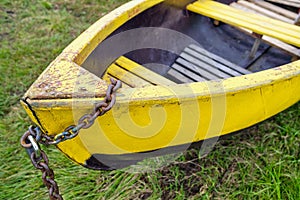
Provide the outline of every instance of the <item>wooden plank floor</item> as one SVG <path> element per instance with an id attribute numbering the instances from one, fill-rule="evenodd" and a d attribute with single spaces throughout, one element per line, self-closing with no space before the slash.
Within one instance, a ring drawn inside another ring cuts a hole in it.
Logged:
<path id="1" fill-rule="evenodd" d="M 297 14 L 288 10 L 262 0 L 251 0 L 251 2 L 243 0 L 239 0 L 239 1 L 231 3 L 230 6 L 237 9 L 247 12 L 269 17 L 283 21 L 288 23 L 293 24 L 296 18 L 297 18 Z M 300 57 L 300 49 L 292 45 L 290 45 L 277 39 L 273 38 L 269 36 L 263 35 L 261 40 L 270 45 L 278 48 L 286 52 L 290 55 L 294 57 L 294 59 L 296 59 Z M 239 27 L 235 27 L 238 29 L 246 33 L 247 34 L 252 35 L 252 31 L 251 30 Z"/>
<path id="2" fill-rule="evenodd" d="M 269 17 L 261 16 L 240 10 L 224 4 L 215 1 L 207 0 L 199 0 L 187 6 L 187 8 L 189 11 L 200 14 L 225 23 L 236 27 L 240 27 L 248 29 L 257 34 L 262 35 L 266 35 L 280 40 L 295 46 L 300 47 L 300 27 L 278 20 Z"/>
<path id="3" fill-rule="evenodd" d="M 251 72 L 232 63 L 200 47 L 193 44 L 184 49 L 184 50 L 176 60 L 174 64 L 172 65 L 170 70 L 168 71 L 168 75 L 178 80 L 183 83 L 197 82 L 201 81 L 223 79 L 243 75 L 251 73 Z"/>

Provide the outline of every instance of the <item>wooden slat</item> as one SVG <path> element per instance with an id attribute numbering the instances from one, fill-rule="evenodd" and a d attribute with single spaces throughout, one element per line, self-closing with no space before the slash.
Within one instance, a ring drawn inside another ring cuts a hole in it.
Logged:
<path id="1" fill-rule="evenodd" d="M 231 7 L 242 10 L 246 12 L 255 13 L 253 14 L 263 15 L 263 14 L 258 12 L 254 10 L 244 6 L 235 2 L 232 2 L 230 5 Z"/>
<path id="2" fill-rule="evenodd" d="M 188 77 L 197 82 L 208 80 L 212 80 L 210 78 L 206 78 L 205 80 L 205 78 L 200 76 L 197 74 L 196 74 L 188 68 L 186 68 L 176 63 L 175 62 L 172 66 L 172 68 L 177 70 L 179 72 L 186 75 Z M 186 63 L 189 64 L 191 63 Z"/>
<path id="3" fill-rule="evenodd" d="M 115 63 L 121 67 L 141 78 L 147 81 L 152 83 L 154 85 L 170 85 L 177 84 L 170 80 L 150 70 L 131 60 L 123 56 L 122 56 L 118 59 L 117 59 Z"/>
<path id="4" fill-rule="evenodd" d="M 255 4 L 272 11 L 287 17 L 293 20 L 297 17 L 297 14 L 288 10 L 275 5 L 267 2 L 266 1 L 258 0 L 251 0 L 251 2 L 255 3 Z"/>
<path id="5" fill-rule="evenodd" d="M 176 62 L 190 70 L 195 74 L 197 74 L 206 79 L 207 80 L 214 80 L 219 79 L 221 78 L 209 72 L 205 69 L 201 68 L 198 66 L 188 61 L 187 60 L 180 57 L 180 58 L 177 59 Z"/>
<path id="6" fill-rule="evenodd" d="M 265 35 L 262 37 L 262 41 L 273 46 L 283 50 L 284 51 L 293 56 L 300 57 L 300 49 L 274 38 Z M 230 6 L 246 11 L 253 12 L 257 12 L 255 11 L 254 11 L 241 5 L 234 2 L 230 4 Z M 244 32 L 249 35 L 252 35 L 252 31 L 251 30 L 239 27 L 235 27 L 238 29 Z"/>
<path id="7" fill-rule="evenodd" d="M 171 68 L 167 73 L 171 76 L 175 78 L 183 83 L 191 83 L 195 81 L 193 80 L 192 79 L 188 77 L 183 74 L 182 74 L 174 69 Z"/>
<path id="8" fill-rule="evenodd" d="M 250 74 L 251 72 L 232 63 L 225 59 L 210 52 L 206 51 L 206 50 L 199 47 L 196 45 L 192 44 L 188 47 L 202 54 L 207 55 L 214 60 L 215 60 L 225 65 L 233 70 L 238 72 L 242 74 Z"/>
<path id="9" fill-rule="evenodd" d="M 239 0 L 238 3 L 238 4 L 242 5 L 259 13 L 260 13 L 265 16 L 285 22 L 290 23 L 288 24 L 293 24 L 294 20 L 288 18 L 284 16 L 278 14 L 266 9 L 254 4 L 254 3 L 249 2 L 244 0 Z"/>
<path id="10" fill-rule="evenodd" d="M 184 49 L 184 50 L 176 60 L 174 64 L 171 66 L 171 70 L 167 73 L 176 78 L 182 82 L 187 83 L 193 81 L 211 80 L 215 80 L 223 78 L 228 78 L 236 76 L 240 76 L 244 74 L 249 74 L 251 72 L 240 67 L 218 56 L 207 51 L 196 45 L 192 44 Z M 223 64 L 225 63 L 231 67 L 229 67 Z"/>
<path id="11" fill-rule="evenodd" d="M 189 61 L 189 62 L 194 64 L 210 73 L 219 78 L 227 78 L 232 77 L 225 73 L 224 73 L 218 69 L 204 62 L 203 61 L 196 58 L 184 52 L 180 55 L 180 56 L 185 59 Z"/>
<path id="12" fill-rule="evenodd" d="M 253 13 L 259 15 L 264 15 L 256 11 L 246 7 L 238 3 L 234 2 L 233 2 L 229 5 L 232 7 L 243 11 Z"/>
<path id="13" fill-rule="evenodd" d="M 229 24 L 235 26 L 246 28 L 251 30 L 259 34 L 266 35 L 273 37 L 288 43 L 296 46 L 300 46 L 300 27 L 296 26 L 266 17 L 260 16 L 250 13 L 244 12 L 239 10 L 220 3 L 214 1 L 202 0 L 203 1 L 198 1 L 192 4 L 188 5 L 187 9 L 189 10 Z"/>
<path id="14" fill-rule="evenodd" d="M 300 2 L 297 0 L 296 1 L 290 0 L 269 0 L 269 1 L 281 4 L 292 6 L 298 8 L 300 8 Z"/>
<path id="15" fill-rule="evenodd" d="M 297 48 L 293 46 L 281 41 L 271 37 L 267 36 L 263 36 L 261 40 L 270 45 L 278 48 L 281 49 L 287 53 L 293 56 L 300 57 L 300 49 Z M 250 35 L 252 35 L 252 32 L 250 30 L 244 29 L 239 29 Z"/>
<path id="16" fill-rule="evenodd" d="M 116 78 L 122 81 L 125 88 L 126 87 L 142 87 L 150 85 L 168 85 L 177 84 L 172 81 L 164 77 L 149 70 L 135 62 L 123 56 L 122 56 L 116 60 L 111 66 L 109 66 L 102 78 L 104 80 L 110 83 L 110 78 Z"/>
<path id="17" fill-rule="evenodd" d="M 107 70 L 107 72 L 108 74 L 113 76 L 120 80 L 126 84 L 132 87 L 142 87 L 150 85 L 152 85 L 152 84 L 137 76 L 133 74 L 128 71 L 123 69 L 115 64 L 112 64 Z"/>
<path id="18" fill-rule="evenodd" d="M 211 58 L 201 54 L 197 52 L 196 51 L 189 48 L 186 48 L 184 51 L 184 52 L 189 54 L 198 59 L 205 62 L 211 66 L 212 67 L 222 71 L 229 75 L 230 77 L 234 76 L 238 76 L 242 75 L 242 74 L 234 70 L 233 70 L 226 66 L 218 62 L 217 62 Z M 226 78 L 225 76 L 224 78 Z"/>
<path id="19" fill-rule="evenodd" d="M 256 25 L 262 28 L 266 27 L 271 30 L 274 30 L 279 33 L 283 33 L 288 34 L 292 36 L 295 36 L 295 34 L 299 37 L 298 35 L 300 28 L 297 26 L 292 25 L 284 22 L 267 17 L 258 16 L 254 14 L 244 12 L 237 9 L 235 9 L 229 6 L 215 1 L 209 0 L 199 0 L 194 3 L 189 5 L 188 4 L 188 9 L 191 5 L 191 7 L 195 7 L 199 9 L 199 10 L 203 10 L 204 7 L 206 11 L 211 14 L 215 13 L 222 14 L 224 15 L 224 19 L 230 17 L 241 21 L 245 23 L 250 23 L 248 24 Z"/>

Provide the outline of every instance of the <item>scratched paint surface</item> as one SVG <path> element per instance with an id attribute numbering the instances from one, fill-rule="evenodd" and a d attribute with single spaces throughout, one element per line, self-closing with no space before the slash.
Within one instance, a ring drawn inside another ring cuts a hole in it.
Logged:
<path id="1" fill-rule="evenodd" d="M 73 63 L 67 61 L 53 62 L 44 72 L 34 83 L 25 95 L 26 96 L 31 99 L 58 99 L 62 98 L 66 99 L 80 97 L 78 98 L 91 97 L 101 97 L 106 92 L 107 86 L 105 82 L 98 77 L 89 72 L 83 68 Z"/>

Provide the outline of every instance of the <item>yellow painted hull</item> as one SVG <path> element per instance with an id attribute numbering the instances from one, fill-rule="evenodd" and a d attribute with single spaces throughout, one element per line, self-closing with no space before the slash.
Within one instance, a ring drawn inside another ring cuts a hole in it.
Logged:
<path id="1" fill-rule="evenodd" d="M 299 101 L 300 97 L 300 60 L 280 67 L 252 74 L 215 81 L 198 82 L 189 84 L 181 84 L 169 86 L 150 86 L 142 88 L 121 88 L 117 94 L 117 103 L 110 112 L 99 118 L 95 124 L 89 129 L 81 131 L 78 137 L 60 144 L 58 148 L 74 161 L 85 166 L 93 168 L 91 157 L 98 155 L 112 156 L 127 155 L 190 144 L 204 140 L 217 137 L 246 128 L 264 120 L 280 112 Z M 127 21 L 145 10 L 164 1 L 162 0 L 135 0 L 121 7 L 99 20 L 67 47 L 57 59 L 53 61 L 41 76 L 28 91 L 21 102 L 32 120 L 48 135 L 55 135 L 76 122 L 84 114 L 91 112 L 95 103 L 103 99 L 107 86 L 104 81 L 80 67 L 92 51 L 115 30 Z M 67 78 L 73 76 L 77 78 L 71 79 Z M 101 168 L 96 164 L 94 168 Z"/>

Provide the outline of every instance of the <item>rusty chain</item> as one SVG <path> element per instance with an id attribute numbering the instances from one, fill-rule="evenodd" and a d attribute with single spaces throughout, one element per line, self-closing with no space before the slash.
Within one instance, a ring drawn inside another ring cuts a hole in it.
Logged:
<path id="1" fill-rule="evenodd" d="M 111 79 L 111 83 L 108 87 L 105 98 L 99 103 L 95 105 L 95 107 L 92 113 L 83 115 L 78 121 L 77 125 L 72 125 L 68 127 L 62 132 L 53 137 L 47 135 L 38 127 L 30 126 L 28 130 L 24 134 L 21 138 L 20 144 L 26 149 L 31 161 L 35 168 L 41 170 L 42 174 L 42 178 L 44 185 L 48 188 L 50 200 L 59 200 L 63 199 L 59 192 L 58 186 L 54 178 L 54 173 L 52 169 L 48 165 L 49 161 L 47 156 L 44 151 L 40 150 L 39 143 L 46 145 L 56 145 L 67 140 L 75 138 L 79 133 L 81 129 L 86 129 L 90 128 L 98 117 L 103 115 L 111 110 L 116 101 L 116 92 L 122 85 L 121 81 L 117 80 Z"/>

